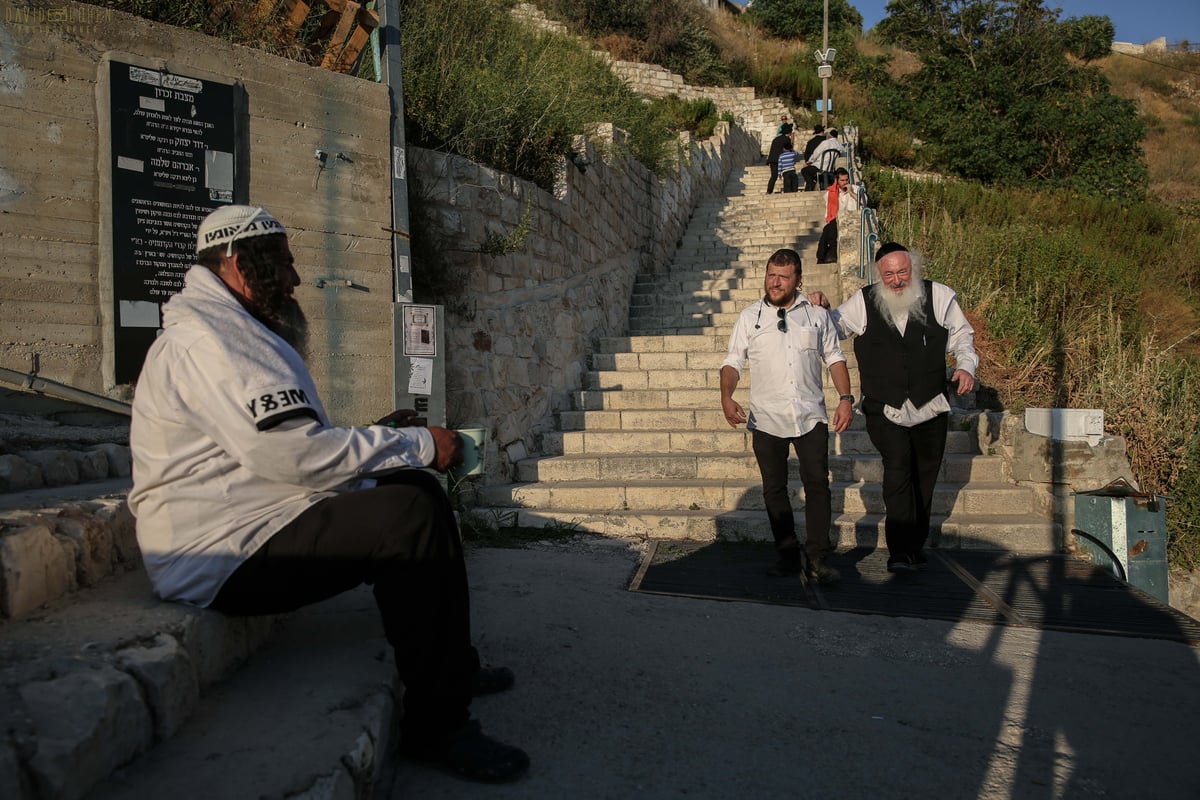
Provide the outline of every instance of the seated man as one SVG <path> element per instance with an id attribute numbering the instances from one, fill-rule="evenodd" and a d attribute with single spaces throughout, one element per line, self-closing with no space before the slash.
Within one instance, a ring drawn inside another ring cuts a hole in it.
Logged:
<path id="1" fill-rule="evenodd" d="M 398 411 L 371 427 L 333 427 L 303 361 L 307 323 L 291 292 L 300 283 L 283 225 L 262 208 L 227 206 L 213 212 L 199 225 L 196 264 L 186 273 L 184 288 L 163 307 L 164 329 L 150 349 L 137 384 L 130 429 L 134 483 L 128 499 L 145 564 L 158 596 L 234 614 L 275 614 L 293 610 L 370 583 L 405 691 L 402 745 L 407 752 L 475 780 L 504 781 L 517 778 L 530 763 L 524 751 L 486 737 L 468 714 L 472 695 L 509 688 L 513 676 L 507 669 L 482 669 L 471 641 L 468 588 L 461 537 L 445 490 L 422 466 L 444 471 L 462 460 L 462 444 L 456 433 L 440 427 L 410 427 L 414 412 Z"/>
<path id="2" fill-rule="evenodd" d="M 816 147 L 799 173 L 805 178 L 804 191 L 812 191 L 816 189 L 819 177 L 822 172 L 832 173 L 837 158 L 845 155 L 845 149 L 838 139 L 839 135 L 837 129 L 831 129 L 828 133 L 826 140 Z"/>

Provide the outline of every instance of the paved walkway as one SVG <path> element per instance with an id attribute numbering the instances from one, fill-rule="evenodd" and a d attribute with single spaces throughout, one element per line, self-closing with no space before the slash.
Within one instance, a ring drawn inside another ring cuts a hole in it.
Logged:
<path id="1" fill-rule="evenodd" d="M 789 607 L 645 595 L 625 590 L 641 556 L 620 541 L 592 539 L 593 543 L 534 550 L 481 550 L 471 552 L 476 628 L 486 658 L 514 667 L 519 683 L 511 692 L 477 701 L 475 711 L 489 733 L 527 748 L 534 763 L 530 774 L 514 786 L 482 787 L 406 762 L 393 769 L 377 796 L 390 798 L 872 798 L 1200 798 L 1194 743 L 1200 740 L 1200 651 L 1172 642 L 818 611 Z"/>

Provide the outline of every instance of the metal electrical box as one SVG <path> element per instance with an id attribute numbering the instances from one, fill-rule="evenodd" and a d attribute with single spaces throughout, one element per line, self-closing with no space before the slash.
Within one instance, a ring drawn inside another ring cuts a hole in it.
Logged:
<path id="1" fill-rule="evenodd" d="M 1120 562 L 1128 582 L 1165 603 L 1169 602 L 1166 521 L 1164 497 L 1137 491 L 1123 479 L 1119 479 L 1100 489 L 1075 493 L 1075 528 L 1097 539 L 1110 549 Z M 1083 537 L 1077 537 L 1081 549 L 1090 554 L 1095 562 L 1103 566 L 1111 563 L 1111 556 L 1094 543 Z"/>

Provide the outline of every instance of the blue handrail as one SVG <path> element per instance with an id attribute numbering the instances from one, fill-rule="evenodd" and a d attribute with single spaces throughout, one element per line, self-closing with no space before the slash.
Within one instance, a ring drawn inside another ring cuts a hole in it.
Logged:
<path id="1" fill-rule="evenodd" d="M 869 283 L 874 282 L 876 277 L 874 269 L 869 269 L 871 262 L 871 255 L 882 238 L 882 229 L 876 212 L 869 206 L 865 183 L 859 179 L 855 145 L 858 135 L 857 125 L 851 120 L 841 127 L 846 146 L 848 167 L 851 183 L 859 187 L 859 203 L 861 210 L 861 237 L 860 241 L 858 275 Z"/>

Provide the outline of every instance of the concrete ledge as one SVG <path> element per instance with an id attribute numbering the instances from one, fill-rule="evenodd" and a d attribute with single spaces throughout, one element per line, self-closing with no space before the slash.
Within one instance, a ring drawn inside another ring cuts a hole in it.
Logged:
<path id="1" fill-rule="evenodd" d="M 141 568 L 133 518 L 121 494 L 66 502 L 65 492 L 97 492 L 103 488 L 127 488 L 127 480 L 117 486 L 92 484 L 73 487 L 68 490 L 45 490 L 5 496 L 8 503 L 27 507 L 0 512 L 0 619 L 13 619 L 26 616 L 43 606 L 80 589 L 93 586 L 108 576 Z M 36 508 L 42 501 L 52 504 Z"/>
<path id="2" fill-rule="evenodd" d="M 0 623 L 0 774 L 0 792 L 6 797 L 34 800 L 83 797 L 96 782 L 156 743 L 170 737 L 197 708 L 202 690 L 225 677 L 267 638 L 275 626 L 275 617 L 231 619 L 213 612 L 155 600 L 146 575 L 140 570 L 110 577 L 19 620 Z"/>

